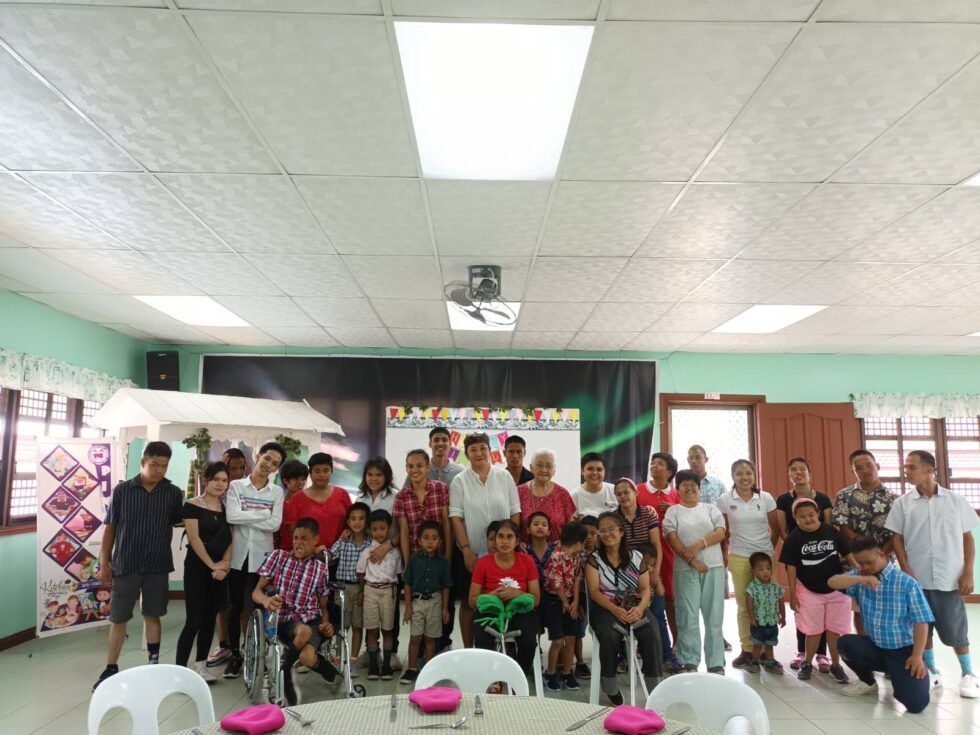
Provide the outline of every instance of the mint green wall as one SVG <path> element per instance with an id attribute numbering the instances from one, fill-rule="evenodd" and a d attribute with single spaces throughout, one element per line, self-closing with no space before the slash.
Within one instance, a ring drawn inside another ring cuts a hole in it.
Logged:
<path id="1" fill-rule="evenodd" d="M 142 342 L 86 321 L 68 315 L 39 303 L 0 289 L 0 347 L 52 358 L 132 380 L 140 385 L 145 383 L 145 346 Z M 0 554 L 6 573 L 4 580 L 4 604 L 0 606 L 0 638 L 34 626 L 35 614 L 37 543 L 35 532 L 0 537 Z"/>

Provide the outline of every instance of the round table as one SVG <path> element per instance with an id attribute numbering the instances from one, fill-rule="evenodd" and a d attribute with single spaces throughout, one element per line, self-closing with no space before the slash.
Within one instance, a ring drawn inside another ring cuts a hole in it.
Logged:
<path id="1" fill-rule="evenodd" d="M 413 725 L 453 722 L 464 715 L 469 718 L 458 732 L 462 735 L 513 733 L 528 733 L 539 735 L 564 732 L 566 727 L 598 710 L 599 706 L 553 698 L 543 698 L 500 695 L 480 695 L 484 715 L 474 716 L 474 695 L 465 695 L 456 712 L 451 714 L 423 714 L 407 700 L 407 693 L 400 693 L 397 702 L 397 716 L 394 724 L 389 721 L 391 698 L 387 696 L 376 696 L 359 699 L 330 700 L 297 706 L 296 710 L 315 724 L 303 729 L 296 720 L 287 715 L 286 727 L 276 732 L 292 735 L 374 735 L 378 733 L 416 735 L 454 732 L 447 729 L 423 730 L 408 730 Z M 595 735 L 606 732 L 601 725 L 605 716 L 600 716 L 572 732 L 578 735 Z M 216 723 L 208 726 L 200 726 L 197 730 L 206 735 L 221 735 L 227 732 Z M 669 720 L 661 735 L 671 735 L 687 725 Z M 692 725 L 685 735 L 716 735 L 711 731 Z M 191 735 L 193 730 L 183 730 L 173 735 Z"/>

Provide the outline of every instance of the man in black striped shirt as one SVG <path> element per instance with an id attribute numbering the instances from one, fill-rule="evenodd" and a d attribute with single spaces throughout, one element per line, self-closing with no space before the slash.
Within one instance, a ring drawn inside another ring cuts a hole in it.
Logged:
<path id="1" fill-rule="evenodd" d="M 145 622 L 149 664 L 158 664 L 161 635 L 161 617 L 166 614 L 169 595 L 168 575 L 174 569 L 171 547 L 172 529 L 181 519 L 183 492 L 165 477 L 172 451 L 166 443 L 155 441 L 147 444 L 142 457 L 140 474 L 131 479 L 121 482 L 114 488 L 105 522 L 100 558 L 100 578 L 103 583 L 112 587 L 108 663 L 92 690 L 119 671 L 118 660 L 126 635 L 127 622 L 132 616 L 137 596 L 141 596 L 141 611 Z"/>

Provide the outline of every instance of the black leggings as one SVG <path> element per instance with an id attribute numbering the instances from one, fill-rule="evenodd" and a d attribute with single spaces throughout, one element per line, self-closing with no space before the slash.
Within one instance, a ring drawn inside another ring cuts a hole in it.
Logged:
<path id="1" fill-rule="evenodd" d="M 228 578 L 228 584 L 231 600 L 227 621 L 229 646 L 233 652 L 240 653 L 241 635 L 241 619 L 246 610 L 250 615 L 254 605 L 252 598 L 252 594 L 258 582 L 259 576 L 258 574 L 232 568 Z M 248 568 L 248 560 L 246 559 L 243 565 L 244 570 Z"/>
<path id="2" fill-rule="evenodd" d="M 195 661 L 200 662 L 206 660 L 213 637 L 216 614 L 228 607 L 228 587 L 225 581 L 217 581 L 212 578 L 210 570 L 189 549 L 184 566 L 185 623 L 178 639 L 176 654 L 176 665 L 186 666 L 196 637 L 197 644 Z"/>
<path id="3" fill-rule="evenodd" d="M 619 622 L 610 611 L 593 604 L 590 611 L 590 624 L 599 642 L 600 674 L 601 678 L 610 684 L 617 679 L 617 659 L 623 636 L 612 627 Z M 648 617 L 648 623 L 634 630 L 634 635 L 642 662 L 642 673 L 646 679 L 662 677 L 662 646 L 657 625 Z"/>
<path id="4" fill-rule="evenodd" d="M 536 609 L 529 612 L 515 615 L 509 622 L 508 631 L 520 630 L 520 635 L 516 639 L 515 643 L 517 651 L 516 659 L 526 675 L 532 672 L 534 653 L 537 647 L 537 636 L 540 630 L 539 617 Z M 474 621 L 474 647 L 491 650 L 496 650 L 497 639 L 486 632 L 483 626 Z"/>

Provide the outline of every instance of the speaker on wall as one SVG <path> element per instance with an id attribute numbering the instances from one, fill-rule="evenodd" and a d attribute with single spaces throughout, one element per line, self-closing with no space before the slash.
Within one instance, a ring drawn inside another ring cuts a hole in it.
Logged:
<path id="1" fill-rule="evenodd" d="M 179 391 L 179 363 L 177 351 L 146 352 L 147 370 L 147 382 L 148 388 L 156 390 L 166 390 Z"/>

